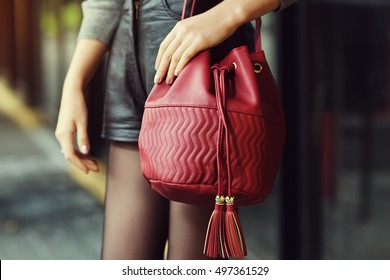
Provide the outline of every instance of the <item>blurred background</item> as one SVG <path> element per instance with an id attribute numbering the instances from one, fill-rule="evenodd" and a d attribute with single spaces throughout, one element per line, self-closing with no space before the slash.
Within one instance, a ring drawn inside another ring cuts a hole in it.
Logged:
<path id="1" fill-rule="evenodd" d="M 282 168 L 273 194 L 262 204 L 244 208 L 240 212 L 248 246 L 248 259 L 390 259 L 390 15 L 390 0 L 307 0 L 295 5 L 280 13 L 273 13 L 265 17 L 263 31 L 264 48 L 278 84 L 283 101 L 287 125 L 287 136 Z M 102 229 L 105 170 L 107 143 L 100 138 L 104 84 L 104 62 L 88 87 L 89 127 L 93 156 L 99 160 L 102 171 L 98 174 L 83 175 L 65 163 L 54 135 L 64 76 L 71 58 L 82 17 L 79 0 L 0 0 L 0 259 L 99 259 Z"/>

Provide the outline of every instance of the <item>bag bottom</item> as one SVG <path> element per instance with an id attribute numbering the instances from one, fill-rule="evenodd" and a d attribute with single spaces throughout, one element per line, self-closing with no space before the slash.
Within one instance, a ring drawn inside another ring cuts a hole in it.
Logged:
<path id="1" fill-rule="evenodd" d="M 199 184 L 178 184 L 170 183 L 154 180 L 149 180 L 150 185 L 152 189 L 160 194 L 166 198 L 173 201 L 194 205 L 210 207 L 214 207 L 215 202 L 215 198 L 217 194 L 217 186 L 213 185 Z M 269 194 L 260 193 L 258 194 L 247 193 L 237 189 L 232 189 L 232 195 L 234 198 L 235 204 L 237 207 L 250 205 L 259 203 L 263 201 Z M 226 197 L 227 193 L 227 188 L 222 188 L 222 192 Z"/>

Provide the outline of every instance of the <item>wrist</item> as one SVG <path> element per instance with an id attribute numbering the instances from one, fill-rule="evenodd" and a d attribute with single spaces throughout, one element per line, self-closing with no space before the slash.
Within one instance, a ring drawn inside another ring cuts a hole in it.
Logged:
<path id="1" fill-rule="evenodd" d="M 231 10 L 232 14 L 232 18 L 231 16 L 233 26 L 237 28 L 242 25 L 246 23 L 251 20 L 248 14 L 248 12 L 245 6 L 239 5 L 234 5 L 232 9 Z"/>
<path id="2" fill-rule="evenodd" d="M 240 4 L 234 5 L 225 0 L 226 1 L 223 1 L 218 5 L 209 11 L 215 14 L 214 15 L 210 15 L 211 17 L 218 18 L 218 22 L 219 22 L 225 26 L 229 30 L 235 30 L 240 26 L 250 20 L 246 20 L 246 13 L 245 8 L 241 5 Z M 241 1 L 237 1 L 238 4 Z"/>
<path id="3" fill-rule="evenodd" d="M 233 0 L 224 0 L 221 4 L 225 5 L 225 11 L 224 15 L 232 20 L 232 25 L 238 28 L 240 26 L 248 22 L 264 15 L 272 11 L 277 10 L 280 6 L 280 0 L 265 0 L 261 1 L 243 0 L 239 1 Z"/>
<path id="4" fill-rule="evenodd" d="M 76 78 L 72 78 L 67 76 L 65 79 L 63 86 L 63 92 L 68 92 L 79 93 L 84 91 L 84 87 L 85 87 L 83 82 L 82 79 Z"/>

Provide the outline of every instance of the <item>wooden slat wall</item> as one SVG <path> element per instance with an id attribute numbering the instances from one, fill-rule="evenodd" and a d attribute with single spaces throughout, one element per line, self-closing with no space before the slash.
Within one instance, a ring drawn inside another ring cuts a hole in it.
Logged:
<path id="1" fill-rule="evenodd" d="M 6 78 L 11 85 L 15 85 L 16 77 L 16 64 L 15 39 L 14 10 L 14 0 L 2 0 L 0 4 L 0 75 Z"/>
<path id="2" fill-rule="evenodd" d="M 40 88 L 40 42 L 39 8 L 42 1 L 18 0 L 14 0 L 14 7 L 15 35 L 16 63 L 16 69 L 17 85 L 25 95 L 24 96 L 26 103 L 34 106 L 39 104 L 39 98 L 41 93 Z"/>

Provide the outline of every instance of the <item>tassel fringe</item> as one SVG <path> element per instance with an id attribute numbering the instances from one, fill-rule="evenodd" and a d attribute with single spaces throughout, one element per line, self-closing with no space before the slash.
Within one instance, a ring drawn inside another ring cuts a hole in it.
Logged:
<path id="1" fill-rule="evenodd" d="M 207 256 L 213 258 L 229 258 L 229 251 L 226 242 L 226 235 L 224 222 L 225 222 L 224 196 L 220 196 L 222 197 L 217 196 L 214 210 L 210 218 L 207 231 L 206 236 L 203 253 Z"/>
<path id="2" fill-rule="evenodd" d="M 226 240 L 231 256 L 238 258 L 244 258 L 247 254 L 247 250 L 245 240 L 242 229 L 240 221 L 236 210 L 234 206 L 234 197 L 226 197 L 225 201 L 226 201 L 225 229 L 226 231 Z"/>
<path id="3" fill-rule="evenodd" d="M 231 256 L 237 258 L 244 258 L 247 254 L 246 244 L 241 225 L 237 212 L 234 206 L 234 197 L 229 197 L 217 196 L 214 210 L 210 218 L 207 231 L 203 253 L 207 256 L 213 258 L 228 258 Z"/>

